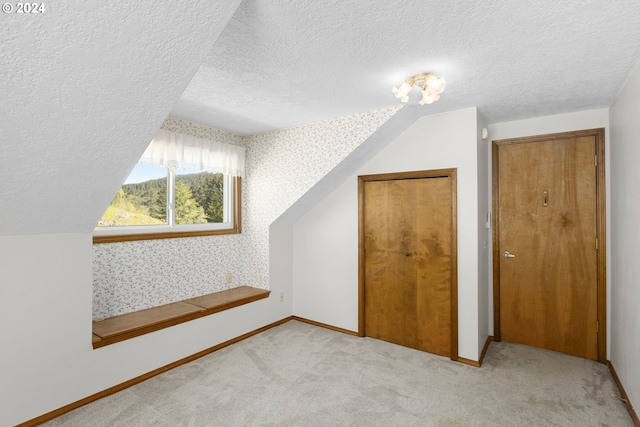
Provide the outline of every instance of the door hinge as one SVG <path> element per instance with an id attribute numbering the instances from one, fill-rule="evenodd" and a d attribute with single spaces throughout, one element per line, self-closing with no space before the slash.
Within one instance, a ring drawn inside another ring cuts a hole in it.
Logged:
<path id="1" fill-rule="evenodd" d="M 595 157 L 595 162 L 594 166 L 597 167 L 598 163 L 598 157 L 597 155 L 593 156 Z"/>
<path id="2" fill-rule="evenodd" d="M 599 249 L 599 245 L 598 238 L 596 238 L 595 241 L 595 249 L 597 250 Z"/>
<path id="3" fill-rule="evenodd" d="M 596 332 L 599 333 L 599 321 L 596 321 Z"/>

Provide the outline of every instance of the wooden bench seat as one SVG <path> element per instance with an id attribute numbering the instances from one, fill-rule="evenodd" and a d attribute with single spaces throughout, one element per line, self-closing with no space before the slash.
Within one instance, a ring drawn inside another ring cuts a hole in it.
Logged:
<path id="1" fill-rule="evenodd" d="M 92 344 L 94 349 L 152 332 L 242 305 L 268 297 L 271 291 L 245 286 L 239 287 L 139 311 L 109 318 L 93 322 Z"/>

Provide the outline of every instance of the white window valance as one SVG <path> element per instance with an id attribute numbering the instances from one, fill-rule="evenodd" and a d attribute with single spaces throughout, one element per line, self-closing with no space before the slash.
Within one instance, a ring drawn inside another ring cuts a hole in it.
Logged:
<path id="1" fill-rule="evenodd" d="M 139 163 L 160 166 L 164 166 L 176 170 L 191 170 L 208 171 L 233 176 L 243 177 L 245 170 L 245 148 L 239 146 L 191 136 L 160 129 L 155 136 L 141 158 Z"/>

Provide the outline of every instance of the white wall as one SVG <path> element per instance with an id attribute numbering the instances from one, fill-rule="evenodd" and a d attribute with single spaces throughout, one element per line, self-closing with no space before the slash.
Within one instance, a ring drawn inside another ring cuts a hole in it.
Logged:
<path id="1" fill-rule="evenodd" d="M 294 265 L 293 269 L 294 291 L 293 311 L 295 315 L 357 332 L 358 321 L 357 291 L 358 287 L 357 274 L 358 261 L 357 238 L 357 175 L 448 168 L 458 168 L 458 268 L 459 356 L 477 361 L 479 355 L 478 318 L 478 245 L 477 216 L 478 204 L 477 159 L 478 121 L 476 108 L 471 108 L 454 112 L 423 117 L 394 140 L 376 156 L 297 222 L 293 228 L 294 250 Z"/>
<path id="2" fill-rule="evenodd" d="M 610 231 L 610 196 L 609 185 L 610 168 L 609 117 L 609 109 L 598 109 L 572 113 L 494 124 L 489 125 L 489 137 L 490 141 L 513 138 L 597 128 L 605 128 L 605 151 L 606 185 L 606 207 L 607 213 L 606 228 Z M 611 250 L 607 254 L 607 315 L 609 319 L 611 310 L 609 292 Z M 490 290 L 488 315 L 489 319 L 489 332 L 493 336 L 493 290 L 491 286 Z M 493 273 L 492 262 L 492 252 L 489 251 L 489 273 L 491 278 Z M 607 247 L 611 246 L 611 233 L 607 230 Z M 609 352 L 609 343 L 610 337 L 608 320 L 607 345 L 607 352 Z M 492 248 L 492 233 L 489 233 L 489 247 Z M 491 185 L 489 185 L 489 201 L 492 196 Z M 489 182 L 491 182 L 491 174 L 489 174 Z M 491 163 L 491 155 L 488 162 Z"/>
<path id="3" fill-rule="evenodd" d="M 274 292 L 269 298 L 99 349 L 93 350 L 91 343 L 92 246 L 90 234 L 63 234 L 4 237 L 0 237 L 0 267 L 2 283 L 0 287 L 0 311 L 2 318 L 0 325 L 0 426 L 8 426 L 23 422 L 235 337 L 291 315 L 291 304 L 280 303 Z"/>
<path id="4" fill-rule="evenodd" d="M 353 175 L 299 220 L 293 227 L 293 245 L 294 315 L 357 332 L 358 328 L 358 262 L 357 175 Z"/>
<path id="5" fill-rule="evenodd" d="M 611 304 L 613 308 L 610 318 L 610 334 L 611 340 L 610 359 L 636 411 L 640 408 L 640 370 L 637 365 L 640 358 L 640 266 L 637 259 L 640 252 L 640 145 L 639 141 L 640 129 L 640 66 L 637 65 L 610 110 L 611 156 L 611 199 L 612 203 L 610 232 L 611 238 Z"/>
<path id="6" fill-rule="evenodd" d="M 477 134 L 476 133 L 477 142 L 477 157 L 478 179 L 477 186 L 478 190 L 477 229 L 478 237 L 477 241 L 478 247 L 478 353 L 480 354 L 489 335 L 489 325 L 488 318 L 490 286 L 493 284 L 489 277 L 489 255 L 490 251 L 489 240 L 490 229 L 486 227 L 487 219 L 487 215 L 491 209 L 489 203 L 489 158 L 490 142 L 488 138 L 484 140 L 482 138 L 482 128 L 486 128 L 486 123 L 483 117 L 478 113 Z"/>

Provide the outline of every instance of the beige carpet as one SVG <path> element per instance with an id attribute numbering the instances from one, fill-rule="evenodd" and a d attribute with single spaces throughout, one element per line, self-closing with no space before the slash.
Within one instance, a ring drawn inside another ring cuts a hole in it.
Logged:
<path id="1" fill-rule="evenodd" d="M 355 337 L 293 321 L 279 326 L 53 420 L 46 426 L 400 426 L 633 426 L 623 403 L 612 396 L 619 393 L 606 366 L 590 361 L 542 350 L 506 343 L 492 343 L 481 369 L 452 362 L 445 358 L 372 339 Z"/>

